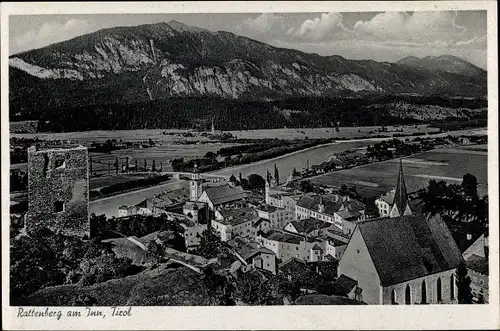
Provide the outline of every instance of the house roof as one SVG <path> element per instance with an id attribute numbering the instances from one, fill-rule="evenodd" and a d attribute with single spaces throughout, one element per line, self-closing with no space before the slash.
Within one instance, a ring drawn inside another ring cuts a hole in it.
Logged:
<path id="1" fill-rule="evenodd" d="M 238 250 L 238 254 L 246 260 L 248 260 L 256 255 L 261 254 L 274 254 L 274 252 L 268 249 L 263 247 L 259 247 L 256 243 L 248 243 L 248 244 L 244 246 Z"/>
<path id="2" fill-rule="evenodd" d="M 364 210 L 365 208 L 364 204 L 354 199 L 346 199 L 342 201 L 343 198 L 335 195 L 325 194 L 319 195 L 311 194 L 303 195 L 297 203 L 297 205 L 301 207 L 309 210 L 313 210 L 319 213 L 319 205 L 323 203 L 324 209 L 323 214 L 332 215 L 336 212 L 343 210 L 347 210 L 353 212 Z"/>
<path id="3" fill-rule="evenodd" d="M 266 222 L 270 223 L 270 220 L 263 218 L 258 218 L 253 224 L 254 227 L 256 227 L 260 225 L 261 223 Z"/>
<path id="4" fill-rule="evenodd" d="M 349 293 L 357 286 L 358 282 L 355 280 L 343 274 L 338 277 L 334 284 L 335 294 L 339 295 L 348 296 Z"/>
<path id="5" fill-rule="evenodd" d="M 332 200 L 323 195 L 303 195 L 297 203 L 297 205 L 303 208 L 310 210 L 319 211 L 319 204 L 323 204 L 324 207 L 323 214 L 333 215 L 334 212 L 338 211 L 341 206 L 341 203 Z"/>
<path id="6" fill-rule="evenodd" d="M 254 221 L 257 219 L 257 215 L 254 213 L 254 209 L 250 207 L 239 208 L 235 209 L 225 208 L 218 211 L 223 216 L 224 220 L 215 220 L 218 222 L 224 224 L 237 225 L 249 221 Z"/>
<path id="7" fill-rule="evenodd" d="M 294 227 L 297 231 L 298 233 L 303 234 L 307 234 L 313 231 L 313 230 L 327 228 L 331 226 L 331 223 L 328 223 L 311 217 L 300 220 L 291 222 Z"/>
<path id="8" fill-rule="evenodd" d="M 256 209 L 260 211 L 271 213 L 272 213 L 279 209 L 283 209 L 274 206 L 268 205 L 261 205 L 256 208 Z"/>
<path id="9" fill-rule="evenodd" d="M 296 235 L 289 233 L 277 230 L 272 230 L 263 235 L 263 237 L 267 239 L 280 242 L 285 242 L 287 243 L 298 244 L 305 239 L 304 238 L 298 235 Z"/>
<path id="10" fill-rule="evenodd" d="M 155 197 L 149 199 L 151 203 L 152 203 L 154 207 L 162 208 L 173 205 L 188 201 L 190 197 L 190 193 L 189 188 L 183 187 L 178 189 L 167 191 Z"/>
<path id="11" fill-rule="evenodd" d="M 475 254 L 473 254 L 466 260 L 466 264 L 468 268 L 485 275 L 489 275 L 489 266 L 488 259 L 485 257 L 480 256 Z"/>
<path id="12" fill-rule="evenodd" d="M 381 218 L 358 223 L 358 227 L 377 271 L 383 286 L 401 283 L 405 281 L 456 268 L 463 261 L 461 253 L 444 221 L 438 216 L 417 214 L 392 218 Z"/>
<path id="13" fill-rule="evenodd" d="M 240 200 L 246 197 L 246 193 L 241 186 L 234 186 L 234 187 L 227 185 L 220 185 L 222 186 L 210 187 L 205 190 L 207 195 L 210 200 L 214 205 L 218 205 L 234 201 Z"/>
<path id="14" fill-rule="evenodd" d="M 394 201 L 395 191 L 395 189 L 393 189 L 381 196 L 380 195 L 380 199 L 386 202 L 387 204 L 392 205 Z"/>

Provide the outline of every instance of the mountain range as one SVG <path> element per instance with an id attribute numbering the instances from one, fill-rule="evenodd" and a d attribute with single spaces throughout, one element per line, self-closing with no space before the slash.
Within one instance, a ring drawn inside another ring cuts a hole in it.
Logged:
<path id="1" fill-rule="evenodd" d="M 345 59 L 340 56 L 323 56 L 301 52 L 296 50 L 279 48 L 254 40 L 223 31 L 214 32 L 173 21 L 129 27 L 120 27 L 105 29 L 41 48 L 9 56 L 10 96 L 11 114 L 33 113 L 34 109 L 45 109 L 104 104 L 128 104 L 153 100 L 163 100 L 175 97 L 192 97 L 207 96 L 241 100 L 276 100 L 291 97 L 323 97 L 356 96 L 368 94 L 385 95 L 431 95 L 486 98 L 487 75 L 486 71 L 464 60 L 449 55 L 423 58 L 408 57 L 395 63 Z"/>

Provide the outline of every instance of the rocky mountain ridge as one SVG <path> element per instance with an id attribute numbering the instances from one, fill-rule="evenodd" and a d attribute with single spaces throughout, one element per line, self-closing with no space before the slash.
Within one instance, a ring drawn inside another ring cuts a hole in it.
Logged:
<path id="1" fill-rule="evenodd" d="M 290 49 L 277 48 L 261 42 L 222 31 L 214 32 L 172 21 L 138 26 L 105 29 L 41 48 L 14 55 L 9 58 L 11 91 L 10 95 L 11 109 L 19 113 L 34 105 L 26 98 L 40 96 L 40 107 L 51 107 L 100 104 L 103 98 L 108 103 L 131 103 L 139 101 L 160 100 L 176 97 L 189 97 L 208 96 L 232 99 L 269 100 L 291 97 L 329 97 L 343 95 L 376 94 L 399 95 L 440 95 L 456 97 L 486 97 L 486 72 L 463 60 L 457 61 L 446 56 L 447 61 L 436 60 L 404 61 L 400 63 L 378 62 L 370 60 L 351 60 L 338 56 L 321 56 Z M 432 61 L 435 66 L 421 65 Z"/>

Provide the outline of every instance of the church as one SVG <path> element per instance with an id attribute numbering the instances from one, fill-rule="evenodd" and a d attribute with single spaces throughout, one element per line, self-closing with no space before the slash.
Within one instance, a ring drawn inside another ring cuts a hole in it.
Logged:
<path id="1" fill-rule="evenodd" d="M 458 293 L 456 285 L 455 272 L 463 258 L 446 224 L 439 215 L 421 214 L 413 212 L 410 206 L 402 169 L 402 161 L 400 161 L 399 173 L 393 199 L 383 217 L 358 222 L 338 266 L 338 275 L 355 285 L 350 295 L 354 299 L 370 304 L 390 304 L 397 305 L 452 303 L 456 302 Z"/>
<path id="2" fill-rule="evenodd" d="M 402 215 L 408 215 L 412 214 L 412 210 L 409 202 L 403 171 L 403 163 L 401 157 L 400 160 L 399 169 L 395 189 L 388 192 L 375 200 L 375 203 L 379 211 L 379 215 L 382 217 L 387 216 L 392 217 L 396 217 Z"/>

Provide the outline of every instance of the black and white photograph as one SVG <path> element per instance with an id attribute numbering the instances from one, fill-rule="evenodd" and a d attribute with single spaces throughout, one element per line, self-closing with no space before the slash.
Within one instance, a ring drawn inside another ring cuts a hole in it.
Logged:
<path id="1" fill-rule="evenodd" d="M 2 152 L 2 176 L 8 183 L 3 192 L 2 227 L 7 230 L 2 246 L 8 265 L 7 305 L 15 307 L 14 320 L 49 315 L 49 307 L 75 307 L 84 316 L 101 316 L 100 307 L 114 307 L 106 315 L 129 317 L 135 307 L 247 306 L 347 306 L 390 305 L 407 306 L 468 305 L 472 308 L 498 302 L 498 293 L 489 290 L 498 291 L 498 279 L 490 279 L 490 243 L 498 260 L 498 243 L 490 241 L 490 225 L 498 233 L 498 218 L 489 212 L 493 184 L 498 205 L 498 182 L 491 182 L 491 171 L 498 172 L 498 154 L 491 155 L 491 111 L 488 78 L 489 47 L 487 9 L 449 10 L 376 10 L 316 11 L 302 2 L 304 11 L 108 13 L 9 14 L 7 36 L 2 78 L 9 86 L 4 95 L 2 137 L 10 152 Z"/>

